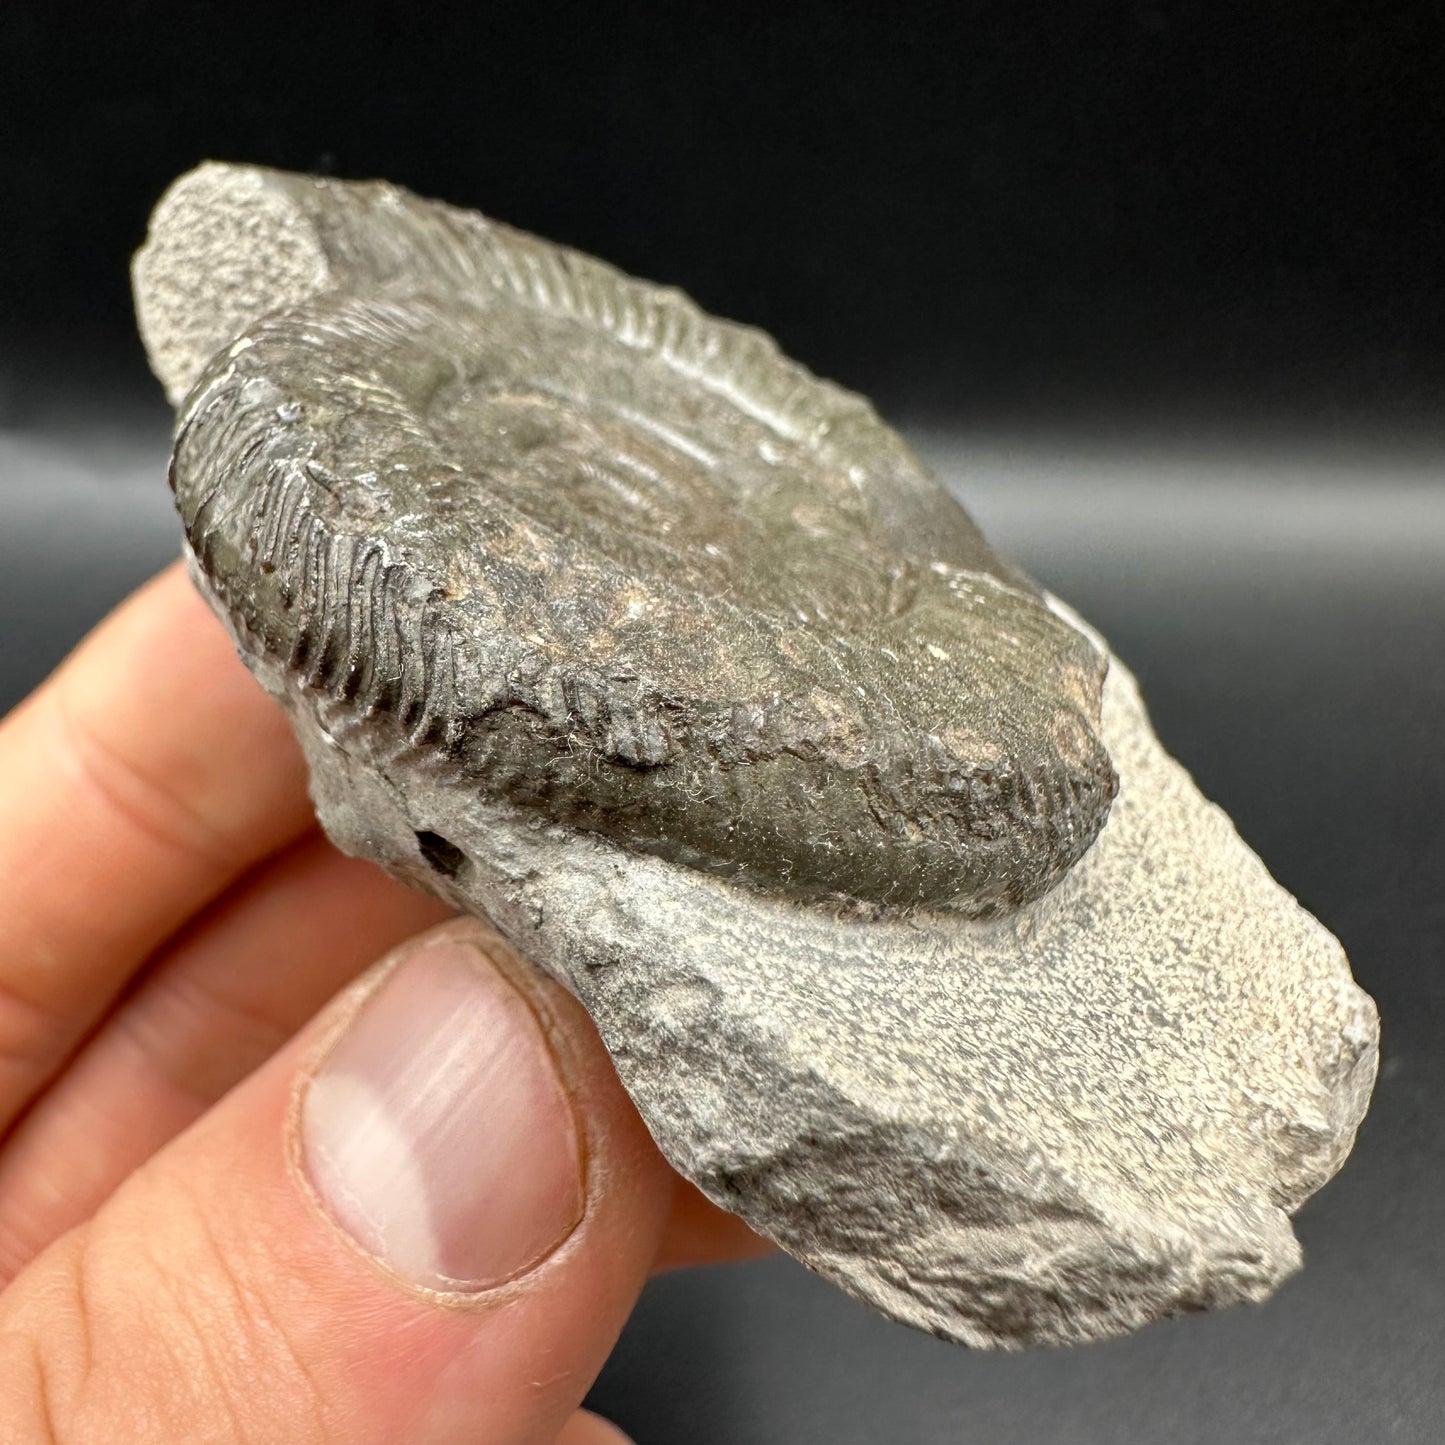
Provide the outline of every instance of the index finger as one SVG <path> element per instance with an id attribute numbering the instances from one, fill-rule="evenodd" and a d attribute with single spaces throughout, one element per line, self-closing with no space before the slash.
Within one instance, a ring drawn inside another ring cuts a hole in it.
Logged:
<path id="1" fill-rule="evenodd" d="M 48 681 L 0 724 L 0 1133 L 47 1081 L 157 947 L 237 877 L 312 825 L 303 758 L 282 713 L 247 673 L 226 635 L 176 564 L 143 588 L 100 624 Z"/>

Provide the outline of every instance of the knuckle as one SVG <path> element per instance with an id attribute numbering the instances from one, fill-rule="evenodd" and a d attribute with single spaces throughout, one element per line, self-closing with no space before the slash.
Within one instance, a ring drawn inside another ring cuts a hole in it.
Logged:
<path id="1" fill-rule="evenodd" d="M 201 859 L 218 869 L 233 866 L 235 850 L 227 838 L 174 787 L 126 754 L 69 694 L 62 678 L 58 679 L 53 701 L 57 725 L 55 736 L 64 753 L 71 777 L 130 832 L 170 853 Z"/>
<path id="2" fill-rule="evenodd" d="M 0 1379 L 8 1418 L 6 1439 L 16 1445 L 63 1445 L 52 1399 L 52 1386 L 46 1361 L 29 1340 L 14 1334 L 0 1335 Z"/>
<path id="3" fill-rule="evenodd" d="M 174 969 L 158 976 L 110 1017 L 109 1027 L 117 1044 L 128 1052 L 137 1077 L 178 1101 L 189 1118 L 210 1107 L 242 1076 L 265 1061 L 283 1045 L 294 1030 L 280 1015 L 246 996 L 244 983 L 228 990 L 226 984 L 210 981 L 197 970 Z"/>
<path id="4" fill-rule="evenodd" d="M 9 1309 L 0 1333 L 0 1399 L 5 1400 L 7 1425 L 14 1433 L 3 1436 L 17 1445 L 66 1445 L 85 1439 L 86 1401 L 91 1389 L 92 1350 L 90 1285 L 87 1277 L 85 1231 L 78 1231 L 53 1252 L 52 1267 L 18 1312 Z"/>
<path id="5" fill-rule="evenodd" d="M 0 972 L 0 1097 L 10 1098 L 22 1093 L 51 1069 L 68 1036 L 69 1024 L 63 1009 L 51 1000 L 41 996 L 13 961 L 8 971 Z M 52 965 L 50 959 L 42 953 L 33 971 L 43 976 Z"/>
<path id="6" fill-rule="evenodd" d="M 61 1239 L 0 1304 L 0 1439 L 7 1445 L 71 1445 L 102 1440 L 108 1445 L 138 1445 L 141 1441 L 207 1439 L 243 1445 L 312 1445 L 330 1439 L 327 1397 L 306 1361 L 285 1311 L 268 1302 L 266 1259 L 257 1260 L 250 1242 L 238 1261 L 209 1228 L 201 1200 L 173 1197 L 169 1181 L 165 1229 L 113 1228 L 105 1216 Z"/>
<path id="7" fill-rule="evenodd" d="M 297 1286 L 284 1259 L 259 1232 L 231 1245 L 214 1230 L 206 1200 L 187 1192 L 184 1207 L 186 1249 L 178 1251 L 165 1241 L 163 1255 L 151 1250 L 151 1266 L 168 1309 L 169 1354 L 185 1359 L 205 1398 L 197 1403 L 207 1417 L 226 1420 L 238 1441 L 269 1441 L 283 1437 L 298 1444 L 326 1439 L 327 1393 L 308 1364 L 306 1351 L 296 1332 L 297 1314 L 277 1304 L 277 1297 L 293 1295 Z M 266 1380 L 266 1390 L 258 1395 L 256 1381 Z"/>

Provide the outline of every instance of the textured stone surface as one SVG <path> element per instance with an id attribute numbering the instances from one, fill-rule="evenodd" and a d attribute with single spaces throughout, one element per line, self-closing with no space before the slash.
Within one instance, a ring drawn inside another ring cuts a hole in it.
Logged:
<path id="1" fill-rule="evenodd" d="M 1335 941 L 1289 897 L 1154 739 L 1130 675 L 1108 659 L 1103 641 L 995 556 L 867 406 L 782 361 L 766 341 L 580 258 L 394 191 L 211 166 L 172 189 L 136 267 L 139 310 L 156 369 L 182 407 L 173 470 L 197 579 L 305 744 L 320 818 L 338 843 L 492 920 L 585 1001 L 658 1143 L 685 1175 L 804 1261 L 897 1318 L 971 1344 L 1067 1343 L 1115 1334 L 1174 1311 L 1260 1298 L 1299 1263 L 1287 1215 L 1343 1162 L 1375 1076 L 1376 1019 Z M 708 722 L 698 699 L 757 708 L 773 751 Z M 652 626 L 624 628 L 633 587 Z M 562 320 L 575 331 L 569 357 L 553 352 Z"/>

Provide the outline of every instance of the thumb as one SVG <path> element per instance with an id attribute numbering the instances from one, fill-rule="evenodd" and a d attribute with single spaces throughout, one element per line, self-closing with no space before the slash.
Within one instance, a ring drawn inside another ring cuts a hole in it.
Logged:
<path id="1" fill-rule="evenodd" d="M 7 1402 L 8 1442 L 252 1442 L 538 1442 L 614 1438 L 588 1416 L 569 1418 L 600 1368 L 647 1274 L 670 1202 L 673 1179 L 630 1104 L 584 1011 L 563 989 L 530 971 L 475 922 L 450 923 L 403 946 L 212 1112 L 129 1179 L 89 1223 L 56 1241 L 0 1297 L 0 1398 Z"/>

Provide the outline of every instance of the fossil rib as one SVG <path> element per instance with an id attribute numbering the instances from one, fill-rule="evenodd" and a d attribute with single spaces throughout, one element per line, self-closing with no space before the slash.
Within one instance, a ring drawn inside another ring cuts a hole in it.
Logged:
<path id="1" fill-rule="evenodd" d="M 320 820 L 338 843 L 492 921 L 587 1004 L 645 1121 L 676 1167 L 807 1263 L 897 1318 L 973 1345 L 1072 1342 L 1118 1333 L 1170 1312 L 1260 1298 L 1299 1263 L 1287 1215 L 1344 1161 L 1374 1080 L 1377 1025 L 1337 943 L 1278 886 L 1153 737 L 1132 679 L 1087 626 L 1000 559 L 869 405 L 784 360 L 769 340 L 578 254 L 395 189 L 208 164 L 171 187 L 134 266 L 137 306 L 153 365 L 180 407 L 172 475 L 198 582 L 303 741 Z"/>

